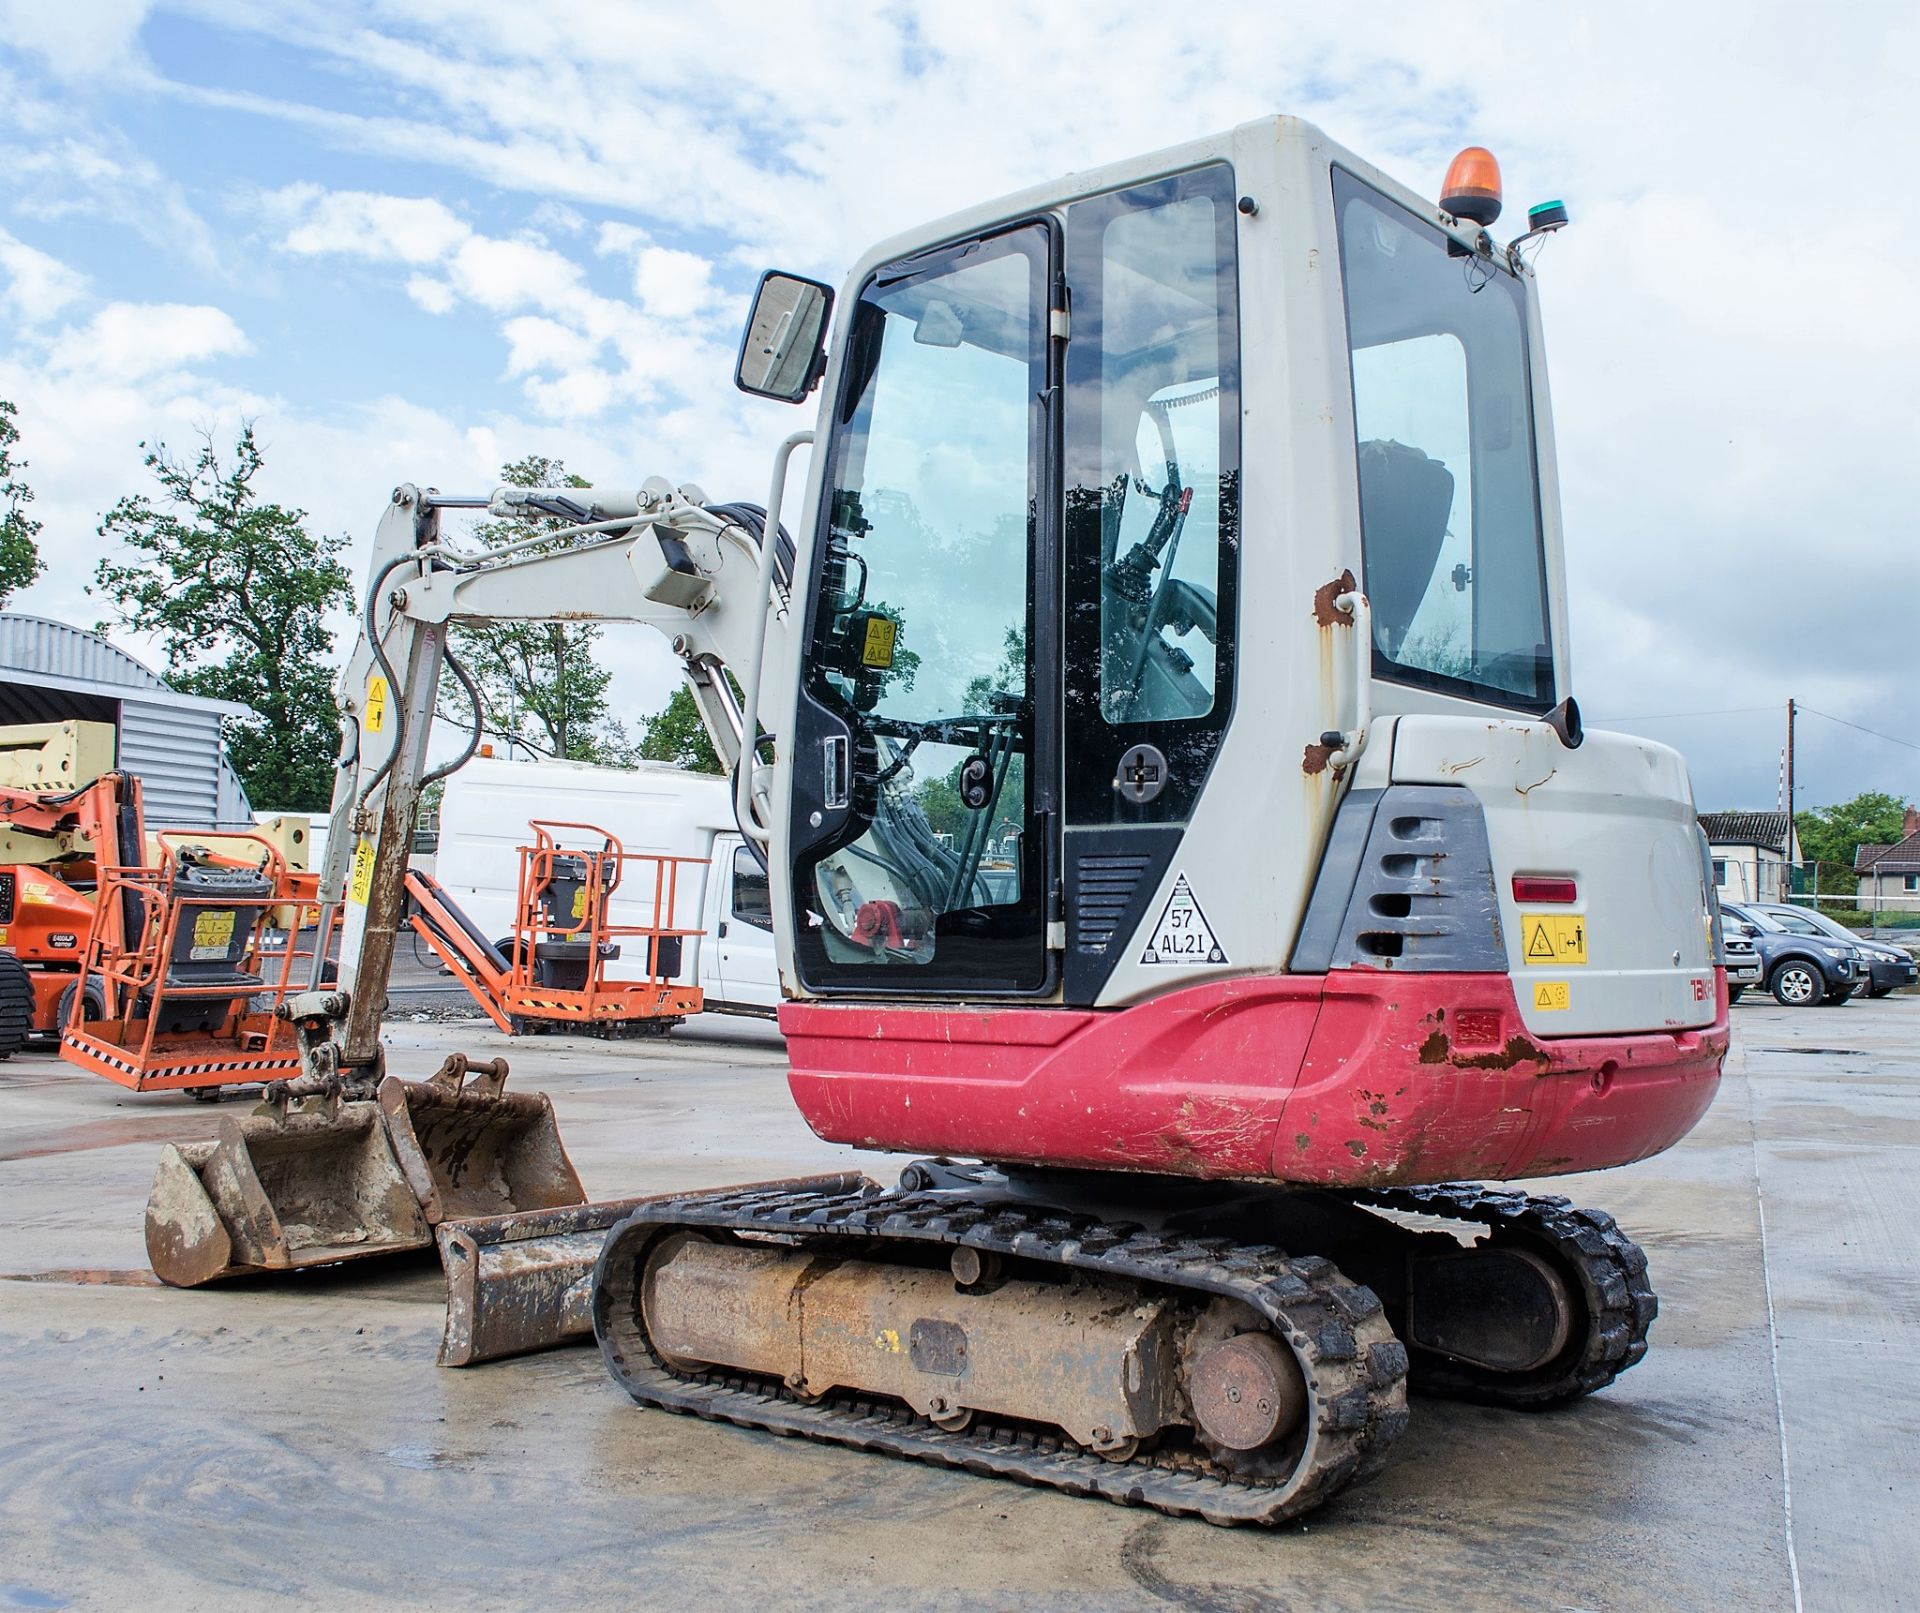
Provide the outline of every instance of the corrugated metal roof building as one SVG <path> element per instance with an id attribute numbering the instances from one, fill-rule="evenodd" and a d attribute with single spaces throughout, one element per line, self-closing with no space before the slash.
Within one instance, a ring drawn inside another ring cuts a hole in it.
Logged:
<path id="1" fill-rule="evenodd" d="M 221 738 L 221 718 L 250 714 L 245 706 L 176 692 L 140 661 L 93 633 L 43 617 L 0 612 L 0 724 L 54 722 L 74 719 L 110 723 L 116 729 L 118 766 L 142 778 L 147 822 L 156 826 L 203 828 L 251 823 L 252 811 L 243 786 L 226 756 Z"/>

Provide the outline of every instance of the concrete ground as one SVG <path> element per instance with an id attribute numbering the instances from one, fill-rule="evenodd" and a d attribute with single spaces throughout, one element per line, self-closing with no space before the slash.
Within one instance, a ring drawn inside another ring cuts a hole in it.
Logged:
<path id="1" fill-rule="evenodd" d="M 456 1372 L 435 1367 L 441 1284 L 432 1259 L 185 1292 L 151 1286 L 140 1216 L 159 1142 L 205 1134 L 212 1113 L 176 1096 L 134 1097 L 39 1054 L 0 1069 L 0 1608 L 947 1607 L 1285 1609 L 1871 1609 L 1919 1605 L 1914 1497 L 1920 1489 L 1920 1212 L 1920 997 L 1830 1010 L 1735 1009 L 1736 1051 L 1716 1105 L 1692 1137 L 1657 1161 L 1553 1187 L 1611 1208 L 1648 1249 L 1663 1305 L 1649 1358 L 1609 1391 L 1558 1414 L 1527 1416 L 1425 1401 L 1385 1476 L 1289 1528 L 1234 1531 L 636 1409 L 613 1388 L 590 1345 Z M 518 1084 L 552 1092 L 572 1154 L 596 1197 L 781 1175 L 856 1158 L 812 1139 L 788 1103 L 772 1027 L 723 1019 L 682 1028 L 667 1045 L 502 1039 L 483 1026 L 414 1022 L 402 1013 L 393 1026 L 392 1068 L 424 1075 L 449 1047 L 510 1054 Z"/>

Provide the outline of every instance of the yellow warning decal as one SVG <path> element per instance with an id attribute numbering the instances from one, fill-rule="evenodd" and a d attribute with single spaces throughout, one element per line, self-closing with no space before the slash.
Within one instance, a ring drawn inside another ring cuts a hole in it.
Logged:
<path id="1" fill-rule="evenodd" d="M 374 850 L 370 839 L 362 838 L 356 843 L 351 868 L 348 893 L 349 900 L 358 905 L 365 905 L 369 899 L 373 874 Z"/>
<path id="2" fill-rule="evenodd" d="M 1587 964 L 1587 929 L 1584 915 L 1524 913 L 1520 916 L 1524 963 L 1529 965 L 1582 966 Z"/>
<path id="3" fill-rule="evenodd" d="M 1536 1010 L 1551 1011 L 1562 1011 L 1570 1009 L 1570 985 L 1565 982 L 1539 982 L 1534 985 L 1533 1004 Z"/>
<path id="4" fill-rule="evenodd" d="M 872 668 L 889 669 L 894 665 L 897 624 L 890 618 L 877 614 L 867 617 L 862 652 L 862 664 Z"/>
<path id="5" fill-rule="evenodd" d="M 384 676 L 375 673 L 368 682 L 365 707 L 364 728 L 368 733 L 380 733 L 383 729 L 389 694 L 389 686 Z"/>
<path id="6" fill-rule="evenodd" d="M 571 905 L 571 915 L 575 920 L 583 919 L 586 913 L 587 897 L 587 888 L 583 885 L 575 889 Z"/>
<path id="7" fill-rule="evenodd" d="M 232 910 L 203 910 L 194 916 L 190 957 L 195 961 L 206 961 L 206 954 L 216 958 L 224 956 L 232 941 L 236 922 L 236 913 Z"/>

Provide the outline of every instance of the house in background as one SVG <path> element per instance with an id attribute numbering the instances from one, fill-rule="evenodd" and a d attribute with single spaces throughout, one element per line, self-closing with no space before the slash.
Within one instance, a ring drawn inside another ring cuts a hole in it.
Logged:
<path id="1" fill-rule="evenodd" d="M 1858 878 L 1857 905 L 1864 909 L 1885 909 L 1920 910 L 1920 811 L 1909 805 L 1905 814 L 1903 839 L 1892 845 L 1860 845 L 1856 850 L 1854 867 Z"/>
<path id="2" fill-rule="evenodd" d="M 1789 819 L 1786 811 L 1725 811 L 1700 814 L 1698 821 L 1709 842 L 1717 897 L 1732 902 L 1786 902 L 1791 890 L 1789 867 L 1797 859 L 1789 845 Z"/>

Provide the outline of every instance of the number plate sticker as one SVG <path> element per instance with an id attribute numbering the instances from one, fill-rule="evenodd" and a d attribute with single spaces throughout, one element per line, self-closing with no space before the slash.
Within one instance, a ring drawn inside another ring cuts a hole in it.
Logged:
<path id="1" fill-rule="evenodd" d="M 231 945 L 237 916 L 233 910 L 207 910 L 196 913 L 193 920 L 192 939 L 189 955 L 191 961 L 209 961 L 225 959 Z"/>
<path id="2" fill-rule="evenodd" d="M 1584 966 L 1588 963 L 1586 917 L 1581 914 L 1521 913 L 1521 930 L 1524 962 L 1528 965 L 1553 967 Z"/>
<path id="3" fill-rule="evenodd" d="M 1540 982 L 1535 984 L 1533 991 L 1533 1004 L 1537 1011 L 1562 1011 L 1570 1009 L 1570 985 L 1565 982 Z"/>
<path id="4" fill-rule="evenodd" d="M 1229 961 L 1210 928 L 1185 875 L 1183 871 L 1177 875 L 1173 890 L 1140 960 L 1143 965 L 1223 964 Z"/>

